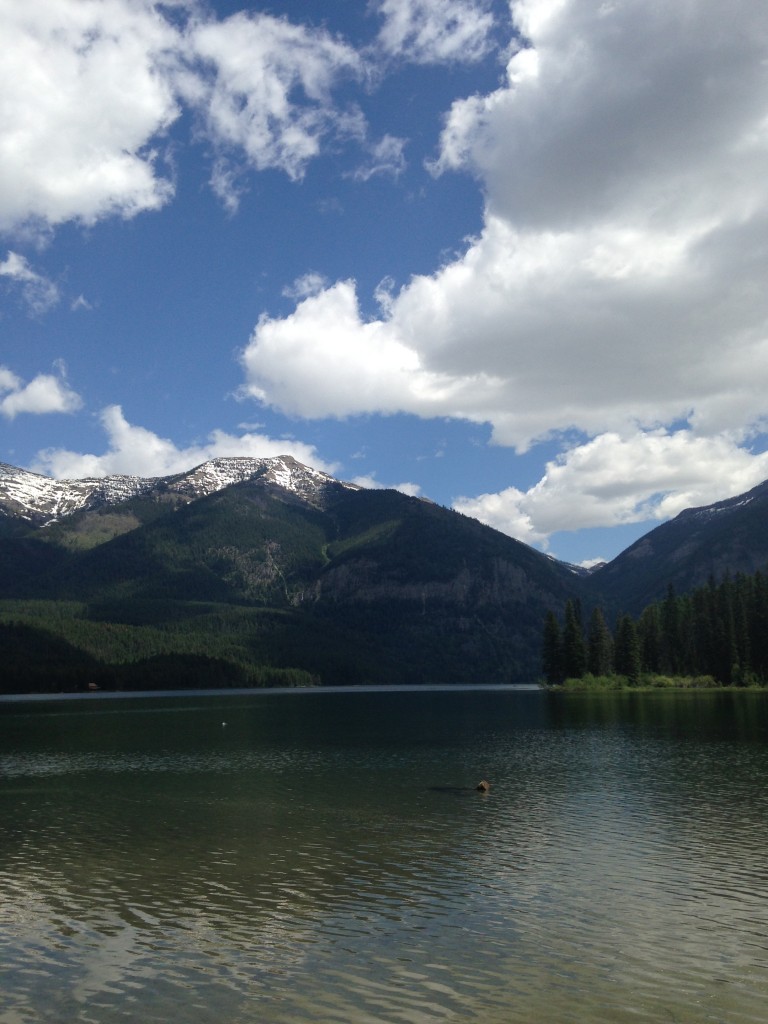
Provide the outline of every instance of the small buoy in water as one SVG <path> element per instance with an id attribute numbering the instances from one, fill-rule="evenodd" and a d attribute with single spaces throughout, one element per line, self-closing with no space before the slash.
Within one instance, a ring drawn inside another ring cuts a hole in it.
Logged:
<path id="1" fill-rule="evenodd" d="M 477 786 L 475 787 L 477 791 L 482 792 L 488 792 L 491 788 L 489 782 L 485 780 L 481 780 Z"/>
<path id="2" fill-rule="evenodd" d="M 227 723 L 225 722 L 223 722 L 221 723 L 222 727 L 226 727 L 227 725 Z"/>

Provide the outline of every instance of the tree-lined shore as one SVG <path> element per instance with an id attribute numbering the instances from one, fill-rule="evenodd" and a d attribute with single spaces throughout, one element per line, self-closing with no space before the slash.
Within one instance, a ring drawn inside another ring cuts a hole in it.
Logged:
<path id="1" fill-rule="evenodd" d="M 551 611 L 546 616 L 543 633 L 542 668 L 546 684 L 571 688 L 638 686 L 768 686 L 768 577 L 761 570 L 750 575 L 726 575 L 719 583 L 712 577 L 706 585 L 679 596 L 670 585 L 664 599 L 647 606 L 637 618 L 620 613 L 611 629 L 601 607 L 593 608 L 585 623 L 580 601 L 568 600 L 561 619 Z"/>

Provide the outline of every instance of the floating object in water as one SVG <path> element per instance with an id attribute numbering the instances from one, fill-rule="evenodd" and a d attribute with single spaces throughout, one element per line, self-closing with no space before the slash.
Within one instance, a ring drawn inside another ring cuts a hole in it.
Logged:
<path id="1" fill-rule="evenodd" d="M 428 787 L 430 791 L 456 795 L 467 795 L 473 792 L 482 792 L 486 793 L 490 791 L 491 786 L 489 782 L 485 780 L 481 780 L 479 784 L 474 787 L 468 786 L 444 785 Z"/>

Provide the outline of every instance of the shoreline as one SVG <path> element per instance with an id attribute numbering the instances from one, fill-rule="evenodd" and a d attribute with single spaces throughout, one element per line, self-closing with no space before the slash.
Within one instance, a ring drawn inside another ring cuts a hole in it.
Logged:
<path id="1" fill-rule="evenodd" d="M 543 692 L 543 687 L 535 683 L 517 684 L 385 684 L 369 685 L 298 687 L 259 687 L 222 689 L 187 689 L 128 691 L 102 691 L 67 693 L 34 693 L 0 694 L 0 703 L 38 703 L 79 701 L 94 702 L 105 700 L 117 700 L 186 697 L 251 696 L 335 693 L 442 692 L 473 692 L 477 691 L 522 692 Z"/>

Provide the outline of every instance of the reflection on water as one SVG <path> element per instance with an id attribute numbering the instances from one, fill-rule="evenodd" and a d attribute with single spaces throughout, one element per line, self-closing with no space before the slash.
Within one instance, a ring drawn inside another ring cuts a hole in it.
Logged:
<path id="1" fill-rule="evenodd" d="M 0 706 L 0 972 L 0 1023 L 13 1024 L 133 1021 L 235 1024 L 502 1022 L 764 1022 L 768 982 L 768 795 L 768 702 L 763 694 L 553 695 L 540 692 L 275 694 L 270 696 Z M 493 780 L 488 795 L 472 789 L 481 777 Z"/>

